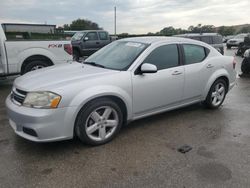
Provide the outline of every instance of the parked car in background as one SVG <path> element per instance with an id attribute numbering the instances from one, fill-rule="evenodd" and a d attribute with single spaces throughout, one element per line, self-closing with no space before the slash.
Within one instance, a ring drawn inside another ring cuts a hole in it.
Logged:
<path id="1" fill-rule="evenodd" d="M 250 33 L 249 35 L 245 37 L 243 42 L 239 44 L 238 51 L 237 49 L 236 55 L 238 56 L 242 56 L 242 58 L 244 54 L 247 49 L 250 49 Z"/>
<path id="2" fill-rule="evenodd" d="M 73 53 L 74 59 L 78 61 L 80 57 L 87 56 L 89 56 L 98 50 L 111 42 L 111 39 L 107 31 L 101 30 L 84 30 L 86 31 L 81 31 L 74 34 L 71 40 L 71 41 L 73 48 Z"/>
<path id="3" fill-rule="evenodd" d="M 233 36 L 235 35 L 227 35 L 229 36 L 224 36 L 223 39 L 223 43 L 225 43 L 229 40 L 235 37 Z"/>
<path id="4" fill-rule="evenodd" d="M 5 77 L 11 75 L 24 74 L 30 71 L 57 64 L 66 63 L 69 61 L 72 61 L 72 47 L 70 41 L 48 40 L 44 41 L 32 40 L 8 40 L 3 29 L 0 23 L 0 77 Z"/>
<path id="5" fill-rule="evenodd" d="M 170 37 L 137 37 L 118 40 L 113 42 L 92 55 L 82 64 L 74 62 L 67 64 L 35 71 L 29 73 L 16 79 L 11 93 L 6 100 L 7 110 L 10 124 L 18 135 L 32 141 L 45 142 L 70 139 L 76 134 L 85 144 L 98 145 L 106 143 L 115 137 L 122 126 L 127 122 L 199 102 L 204 102 L 209 108 L 216 109 L 222 104 L 228 91 L 234 86 L 236 77 L 234 57 L 221 55 L 216 49 L 205 43 L 189 39 Z"/>
<path id="6" fill-rule="evenodd" d="M 249 49 L 245 51 L 243 60 L 241 66 L 241 70 L 243 74 L 250 74 L 250 49 Z"/>
<path id="7" fill-rule="evenodd" d="M 226 45 L 229 50 L 231 47 L 237 47 L 242 43 L 244 42 L 244 38 L 247 37 L 248 34 L 246 33 L 242 33 L 244 34 L 239 34 L 237 35 L 233 38 L 228 40 Z"/>
<path id="8" fill-rule="evenodd" d="M 223 55 L 224 55 L 224 53 L 223 38 L 220 34 L 216 33 L 190 33 L 186 34 L 177 35 L 175 36 L 181 37 L 188 38 L 204 42 L 211 45 L 212 46 L 216 49 Z"/>

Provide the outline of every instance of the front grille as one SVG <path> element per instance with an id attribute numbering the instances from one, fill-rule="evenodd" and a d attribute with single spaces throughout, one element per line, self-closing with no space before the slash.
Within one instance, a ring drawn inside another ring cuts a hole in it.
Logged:
<path id="1" fill-rule="evenodd" d="M 12 91 L 11 97 L 14 102 L 20 105 L 22 105 L 27 94 L 27 92 L 19 89 L 14 88 Z"/>

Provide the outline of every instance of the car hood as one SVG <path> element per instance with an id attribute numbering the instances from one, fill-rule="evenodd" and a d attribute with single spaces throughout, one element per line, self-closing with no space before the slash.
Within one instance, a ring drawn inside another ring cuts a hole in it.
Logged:
<path id="1" fill-rule="evenodd" d="M 75 62 L 67 64 L 59 65 L 58 65 L 30 72 L 20 77 L 15 80 L 14 85 L 17 88 L 26 91 L 34 91 L 43 90 L 60 87 L 69 84 L 73 82 L 73 83 L 85 81 L 101 76 L 104 76 L 108 74 L 114 74 L 120 72 L 114 70 L 106 69 L 89 65 L 82 64 Z"/>

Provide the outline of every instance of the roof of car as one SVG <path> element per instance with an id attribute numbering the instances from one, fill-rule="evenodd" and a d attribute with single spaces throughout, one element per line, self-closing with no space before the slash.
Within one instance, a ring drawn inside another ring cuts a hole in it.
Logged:
<path id="1" fill-rule="evenodd" d="M 137 42 L 143 43 L 150 44 L 161 42 L 188 42 L 197 43 L 201 43 L 200 41 L 196 41 L 188 38 L 174 37 L 166 37 L 163 36 L 159 37 L 137 37 L 121 39 L 122 41 Z"/>
<path id="2" fill-rule="evenodd" d="M 187 33 L 186 34 L 174 35 L 177 36 L 185 37 L 186 35 L 186 37 L 199 36 L 222 36 L 220 34 L 216 33 Z"/>

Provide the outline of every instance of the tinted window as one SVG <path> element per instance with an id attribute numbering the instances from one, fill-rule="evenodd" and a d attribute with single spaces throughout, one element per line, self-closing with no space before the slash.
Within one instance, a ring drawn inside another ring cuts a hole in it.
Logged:
<path id="1" fill-rule="evenodd" d="M 223 42 L 222 36 L 214 36 L 213 39 L 213 44 L 222 44 Z"/>
<path id="2" fill-rule="evenodd" d="M 197 36 L 198 37 L 194 36 L 191 36 L 193 37 L 187 37 L 194 40 L 202 41 L 201 40 L 201 38 Z"/>
<path id="3" fill-rule="evenodd" d="M 108 36 L 106 32 L 99 32 L 99 36 L 100 40 L 108 40 Z"/>
<path id="4" fill-rule="evenodd" d="M 96 32 L 90 32 L 85 36 L 88 37 L 88 40 L 98 40 L 98 37 Z"/>
<path id="5" fill-rule="evenodd" d="M 208 44 L 212 44 L 212 40 L 210 36 L 202 36 L 201 39 L 201 41 L 207 43 Z"/>
<path id="6" fill-rule="evenodd" d="M 173 44 L 171 45 L 165 45 L 157 48 L 149 54 L 147 58 L 144 61 L 144 63 L 148 63 L 156 65 L 158 70 L 160 70 L 173 67 L 178 66 L 179 61 L 178 56 L 178 50 L 177 45 Z"/>
<path id="7" fill-rule="evenodd" d="M 185 44 L 183 45 L 185 60 L 185 64 L 189 64 L 198 63 L 204 60 L 206 56 L 205 48 L 197 45 Z"/>

